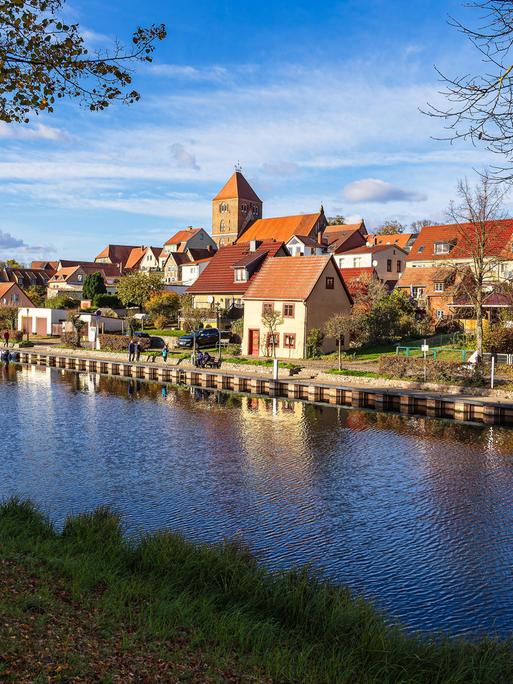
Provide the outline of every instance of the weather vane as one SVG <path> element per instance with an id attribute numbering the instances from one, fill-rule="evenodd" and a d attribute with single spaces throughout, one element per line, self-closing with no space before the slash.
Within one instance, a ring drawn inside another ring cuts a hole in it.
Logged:
<path id="1" fill-rule="evenodd" d="M 241 166 L 240 161 L 239 159 L 235 165 L 235 171 L 240 172 L 242 172 L 242 168 Z"/>

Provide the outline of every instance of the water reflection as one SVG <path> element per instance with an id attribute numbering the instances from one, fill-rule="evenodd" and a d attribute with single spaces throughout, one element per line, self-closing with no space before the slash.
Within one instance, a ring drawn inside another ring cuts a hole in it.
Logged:
<path id="1" fill-rule="evenodd" d="M 240 534 L 264 562 L 278 568 L 307 563 L 375 600 L 394 617 L 417 629 L 449 629 L 455 633 L 493 631 L 508 633 L 513 627 L 512 591 L 513 485 L 512 432 L 494 427 L 482 428 L 424 418 L 322 407 L 290 401 L 247 397 L 53 369 L 2 367 L 0 403 L 4 449 L 0 465 L 0 496 L 18 493 L 34 498 L 61 524 L 67 514 L 109 503 L 122 513 L 129 533 L 165 527 L 181 530 L 191 538 L 212 541 Z"/>

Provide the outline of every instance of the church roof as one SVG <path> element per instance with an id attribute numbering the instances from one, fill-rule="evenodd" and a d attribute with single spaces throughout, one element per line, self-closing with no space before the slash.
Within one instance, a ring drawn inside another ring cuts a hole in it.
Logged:
<path id="1" fill-rule="evenodd" d="M 252 240 L 266 240 L 273 239 L 277 241 L 287 242 L 295 235 L 310 237 L 314 234 L 314 230 L 322 215 L 319 211 L 318 213 L 313 214 L 309 214 L 262 219 L 257 220 L 248 227 L 239 237 L 237 243 L 244 241 L 245 242 Z"/>
<path id="2" fill-rule="evenodd" d="M 224 186 L 214 198 L 214 201 L 219 200 L 236 199 L 238 198 L 258 202 L 262 202 L 256 194 L 248 182 L 240 171 L 235 171 Z"/>

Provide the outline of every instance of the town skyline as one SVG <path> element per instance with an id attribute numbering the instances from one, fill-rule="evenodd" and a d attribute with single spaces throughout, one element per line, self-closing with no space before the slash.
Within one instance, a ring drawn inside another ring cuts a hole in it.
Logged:
<path id="1" fill-rule="evenodd" d="M 435 98 L 438 87 L 433 64 L 463 70 L 476 61 L 471 49 L 446 23 L 448 13 L 459 16 L 465 11 L 459 2 L 433 2 L 429 8 L 409 7 L 407 2 L 373 3 L 363 18 L 354 3 L 321 2 L 314 13 L 305 1 L 297 3 L 293 12 L 281 1 L 265 12 L 252 1 L 239 9 L 231 1 L 214 11 L 206 2 L 191 8 L 181 4 L 170 10 L 164 2 L 154 2 L 149 10 L 129 1 L 123 9 L 78 1 L 68 9 L 70 19 L 79 21 L 92 48 L 103 48 L 114 36 L 127 37 L 136 23 L 167 22 L 170 37 L 160 45 L 153 64 L 139 67 L 134 79 L 143 99 L 131 108 L 118 106 L 97 115 L 68 102 L 53 115 L 36 116 L 29 125 L 0 124 L 2 218 L 0 222 L 0 251 L 5 258 L 14 257 L 26 262 L 34 258 L 94 257 L 106 243 L 161 244 L 176 230 L 191 225 L 211 229 L 211 200 L 239 161 L 249 182 L 264 201 L 264 217 L 316 212 L 322 203 L 328 216 L 342 213 L 349 223 L 363 216 L 370 231 L 389 218 L 408 224 L 417 219 L 446 220 L 445 211 L 460 178 L 493 161 L 489 154 L 462 143 L 452 147 L 432 138 L 444 134 L 441 122 L 425 116 L 418 109 Z M 205 41 L 205 25 L 216 37 L 216 41 Z"/>

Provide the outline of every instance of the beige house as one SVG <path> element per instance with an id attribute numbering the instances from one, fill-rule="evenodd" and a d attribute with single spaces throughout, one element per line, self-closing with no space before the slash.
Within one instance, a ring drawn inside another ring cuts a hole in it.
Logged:
<path id="1" fill-rule="evenodd" d="M 267 259 L 244 294 L 244 323 L 242 347 L 242 354 L 256 356 L 272 356 L 273 345 L 277 358 L 306 358 L 306 344 L 309 331 L 315 328 L 322 329 L 327 320 L 335 313 L 348 314 L 352 306 L 352 300 L 333 258 L 329 255 Z M 264 325 L 262 318 L 265 312 L 278 312 L 279 320 L 274 333 L 274 345 L 269 328 Z M 323 352 L 328 353 L 336 349 L 336 341 L 331 338 L 324 338 Z"/>

